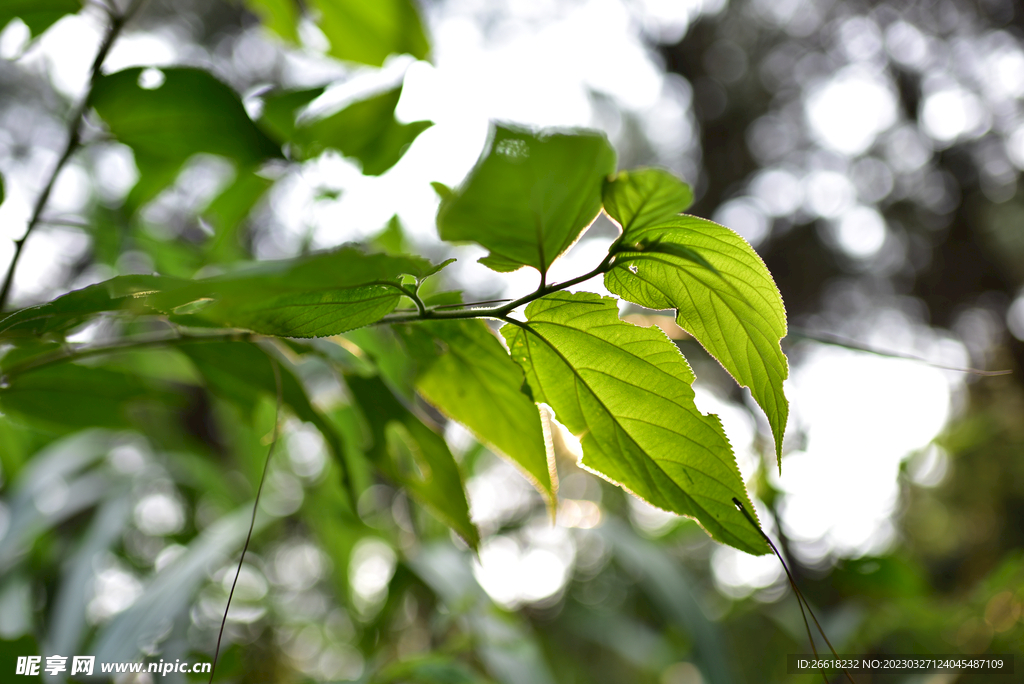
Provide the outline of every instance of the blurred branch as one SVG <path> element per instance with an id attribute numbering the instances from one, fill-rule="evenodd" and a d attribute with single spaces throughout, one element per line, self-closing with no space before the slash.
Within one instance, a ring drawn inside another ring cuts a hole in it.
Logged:
<path id="1" fill-rule="evenodd" d="M 1001 370 L 983 370 L 966 367 L 958 367 L 939 364 L 922 357 L 910 354 L 884 351 L 832 333 L 816 332 L 804 329 L 790 327 L 788 338 L 802 339 L 884 357 L 908 360 L 924 363 L 938 369 L 967 373 L 986 377 L 1008 375 L 1013 373 L 1011 369 Z"/>
<path id="2" fill-rule="evenodd" d="M 90 103 L 94 88 L 101 76 L 101 68 L 112 46 L 128 21 L 140 7 L 144 0 L 133 0 L 122 14 L 110 13 L 111 20 L 106 34 L 92 65 L 90 79 L 86 93 L 71 115 L 68 126 L 68 139 L 64 150 L 36 201 L 33 212 L 22 237 L 14 242 L 15 251 L 0 291 L 0 312 L 6 308 L 17 267 L 27 241 L 34 229 L 42 222 L 42 214 L 50 197 L 57 178 L 69 159 L 80 146 L 82 121 Z"/>
<path id="3" fill-rule="evenodd" d="M 108 344 L 86 347 L 66 349 L 32 358 L 3 370 L 0 375 L 5 383 L 25 373 L 49 366 L 122 351 L 154 347 L 227 340 L 250 341 L 262 338 L 258 335 L 233 329 L 196 335 L 177 334 L 127 338 Z"/>

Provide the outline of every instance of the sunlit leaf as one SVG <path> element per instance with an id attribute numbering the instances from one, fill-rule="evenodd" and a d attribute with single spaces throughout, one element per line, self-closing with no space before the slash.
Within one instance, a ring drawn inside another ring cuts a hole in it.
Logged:
<path id="1" fill-rule="evenodd" d="M 78 0 L 3 0 L 0 4 L 0 30 L 6 27 L 9 22 L 16 17 L 21 19 L 30 30 L 31 35 L 37 36 L 66 15 L 78 13 L 83 4 Z"/>
<path id="2" fill-rule="evenodd" d="M 280 148 L 250 120 L 238 96 L 233 90 L 205 70 L 183 67 L 161 68 L 163 80 L 157 87 L 147 88 L 139 83 L 143 68 L 135 67 L 102 77 L 94 88 L 90 102 L 106 123 L 117 140 L 132 147 L 140 174 L 140 180 L 129 197 L 129 205 L 137 206 L 150 199 L 173 179 L 184 162 L 198 152 L 223 156 L 244 168 L 254 167 L 268 159 L 281 157 Z"/>
<path id="3" fill-rule="evenodd" d="M 694 202 L 691 188 L 670 173 L 659 169 L 647 168 L 620 172 L 611 180 L 605 182 L 603 189 L 603 202 L 605 211 L 622 227 L 624 239 L 629 239 L 633 231 L 639 230 L 673 217 L 688 208 Z"/>
<path id="4" fill-rule="evenodd" d="M 677 309 L 677 323 L 697 339 L 732 375 L 740 385 L 749 387 L 754 398 L 766 413 L 774 439 L 777 458 L 781 459 L 782 445 L 788 414 L 788 405 L 782 384 L 788 375 L 788 363 L 779 343 L 787 330 L 785 310 L 778 290 L 762 260 L 744 239 L 727 228 L 698 217 L 680 216 L 645 228 L 631 230 L 622 240 L 612 270 L 606 274 L 605 285 L 612 292 L 632 302 L 651 309 Z M 696 253 L 701 259 L 689 257 L 678 249 Z M 646 246 L 657 243 L 658 250 L 645 251 Z"/>
<path id="5" fill-rule="evenodd" d="M 400 402 L 379 377 L 366 378 L 349 374 L 345 380 L 370 428 L 372 443 L 367 452 L 376 465 L 389 477 L 404 486 L 433 513 L 458 534 L 475 550 L 479 544 L 479 533 L 469 518 L 468 504 L 460 471 L 443 437 L 428 426 Z M 395 434 L 396 426 L 401 431 Z M 411 453 L 400 453 L 406 449 Z"/>
<path id="6" fill-rule="evenodd" d="M 497 125 L 487 149 L 465 182 L 449 197 L 443 198 L 437 220 L 441 238 L 450 241 L 475 241 L 492 252 L 480 262 L 499 272 L 512 271 L 526 265 L 545 273 L 553 261 L 573 244 L 583 230 L 594 220 L 601 208 L 601 190 L 605 177 L 615 170 L 615 154 L 604 135 L 590 131 L 538 133 Z"/>
<path id="7" fill-rule="evenodd" d="M 381 66 L 389 54 L 408 54 L 423 60 L 429 52 L 429 44 L 415 3 L 411 0 L 375 0 L 371 3 L 360 0 L 309 0 L 308 6 L 318 16 L 317 23 L 330 43 L 330 55 L 341 60 Z"/>
<path id="8" fill-rule="evenodd" d="M 753 511 L 731 449 L 717 416 L 701 414 L 694 404 L 693 374 L 676 347 L 659 329 L 637 327 L 619 320 L 615 300 L 588 293 L 553 293 L 530 304 L 526 310 L 527 324 L 508 324 L 502 328 L 514 360 L 523 368 L 535 401 L 551 405 L 559 421 L 582 441 L 584 465 L 658 507 L 696 519 L 713 538 L 750 553 L 762 554 L 768 551 L 763 540 L 731 502 L 735 496 Z"/>
<path id="9" fill-rule="evenodd" d="M 432 404 L 448 417 L 465 425 L 484 443 L 514 461 L 549 502 L 553 502 L 557 481 L 553 461 L 549 461 L 538 408 L 522 391 L 523 373 L 484 322 L 480 320 L 427 321 L 408 327 L 410 335 L 422 330 L 435 342 L 427 349 L 440 347 L 432 357 L 425 359 L 416 380 L 416 389 Z"/>

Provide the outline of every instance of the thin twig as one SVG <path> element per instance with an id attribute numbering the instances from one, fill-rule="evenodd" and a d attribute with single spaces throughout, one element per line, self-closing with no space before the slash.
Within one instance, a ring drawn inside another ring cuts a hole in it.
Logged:
<path id="1" fill-rule="evenodd" d="M 231 602 L 233 597 L 244 561 L 253 533 L 260 498 L 269 468 L 270 459 L 278 441 L 280 430 L 280 422 L 283 400 L 282 380 L 278 361 L 268 354 L 274 374 L 276 393 L 276 406 L 273 433 L 253 505 L 253 509 L 249 528 L 228 597 L 218 635 L 214 656 L 212 662 L 209 683 L 212 684 Z"/>
<path id="2" fill-rule="evenodd" d="M 0 290 L 0 311 L 4 310 L 8 302 L 16 270 L 28 238 L 41 221 L 42 214 L 49 199 L 58 176 L 70 158 L 81 144 L 81 129 L 84 116 L 88 109 L 94 89 L 100 78 L 102 66 L 113 44 L 130 18 L 139 8 L 145 0 L 133 0 L 125 12 L 119 15 L 111 14 L 111 19 L 106 36 L 101 44 L 91 68 L 90 79 L 87 90 L 81 101 L 72 113 L 68 126 L 68 136 L 65 148 L 37 200 L 24 234 L 14 242 L 14 254 Z"/>
<path id="3" fill-rule="evenodd" d="M 767 543 L 782 565 L 792 588 L 797 598 L 809 640 L 816 660 L 818 660 L 817 650 L 811 634 L 804 609 L 805 604 L 807 610 L 822 637 L 835 657 L 839 657 L 813 612 L 810 605 L 796 584 L 795 580 L 787 564 L 773 542 L 756 522 L 740 501 L 735 496 L 732 500 L 734 504 L 747 520 Z M 846 677 L 852 684 L 856 684 L 849 673 L 845 668 L 841 668 Z M 821 672 L 824 681 L 829 684 L 822 667 Z"/>

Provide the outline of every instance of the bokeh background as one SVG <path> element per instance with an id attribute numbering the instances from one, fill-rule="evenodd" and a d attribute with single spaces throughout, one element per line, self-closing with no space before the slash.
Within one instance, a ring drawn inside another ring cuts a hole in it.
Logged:
<path id="1" fill-rule="evenodd" d="M 327 112 L 383 86 L 404 83 L 398 118 L 434 121 L 390 172 L 372 177 L 335 152 L 272 168 L 235 217 L 240 254 L 273 259 L 370 239 L 397 213 L 409 248 L 432 257 L 457 256 L 445 283 L 483 298 L 524 295 L 536 286 L 535 272 L 499 275 L 475 263 L 483 249 L 445 245 L 436 238 L 434 181 L 458 185 L 486 143 L 489 121 L 605 130 L 619 153 L 621 169 L 648 164 L 673 170 L 696 188 L 695 213 L 736 229 L 759 251 L 778 283 L 789 313 L 791 419 L 781 473 L 772 462 L 768 426 L 751 398 L 663 313 L 624 309 L 629 320 L 665 326 L 696 369 L 699 407 L 720 414 L 762 517 L 840 653 L 1024 653 L 1024 289 L 1024 10 L 1010 0 L 875 2 L 812 0 L 431 0 L 419 4 L 433 46 L 430 63 L 392 55 L 380 70 L 331 60 L 325 34 L 307 17 L 289 45 L 258 21 L 263 3 L 149 0 L 113 49 L 105 69 L 176 65 L 202 66 L 236 89 L 254 118 L 268 89 L 332 85 L 310 108 Z M 332 467 L 317 431 L 291 418 L 273 463 L 261 520 L 229 617 L 222 681 L 655 682 L 662 684 L 812 680 L 785 674 L 786 653 L 809 652 L 797 605 L 777 561 L 715 545 L 692 523 L 647 507 L 575 466 L 580 445 L 566 432 L 555 433 L 562 499 L 554 527 L 530 483 L 453 424 L 445 434 L 466 470 L 471 508 L 485 538 L 477 559 L 392 486 L 375 484 L 360 498 L 357 522 L 332 517 Z M 261 461 L 259 420 L 271 420 L 273 402 L 258 403 L 252 422 L 199 394 L 190 435 L 160 440 L 131 433 L 23 434 L 0 425 L 0 638 L 7 653 L 53 652 L 86 642 L 103 653 L 201 659 L 211 654 Z M 89 116 L 85 147 L 60 174 L 44 225 L 31 236 L 15 285 L 14 304 L 25 306 L 118 274 L 159 272 L 188 277 L 209 268 L 210 205 L 236 174 L 225 159 L 199 155 L 133 220 L 121 208 L 139 175 L 129 148 L 109 139 L 99 119 Z M 66 116 L 87 88 L 89 63 L 104 33 L 104 12 L 90 2 L 36 37 L 16 18 L 0 32 L 0 164 L 7 196 L 0 208 L 0 262 L 7 262 L 66 138 Z M 551 272 L 555 281 L 584 272 L 599 262 L 617 229 L 602 217 Z M 857 682 L 988 682 L 984 675 L 861 675 Z M 321 406 L 340 400 L 321 368 L 306 363 L 299 370 Z M 185 553 L 191 575 L 159 572 Z M 103 338 L 104 330 L 89 328 L 78 341 Z M 577 288 L 605 292 L 598 279 Z M 1012 371 L 988 376 L 963 369 Z"/>

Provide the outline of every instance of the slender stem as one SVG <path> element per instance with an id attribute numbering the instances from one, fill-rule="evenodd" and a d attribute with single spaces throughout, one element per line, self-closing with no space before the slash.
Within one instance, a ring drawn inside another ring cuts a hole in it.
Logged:
<path id="1" fill-rule="evenodd" d="M 78 106 L 74 109 L 69 121 L 67 142 L 62 154 L 38 197 L 24 234 L 14 244 L 14 254 L 0 290 L 0 311 L 4 310 L 8 302 L 16 270 L 27 240 L 36 227 L 42 222 L 41 217 L 60 173 L 70 158 L 80 146 L 82 121 L 91 101 L 93 91 L 101 76 L 101 68 L 113 44 L 129 19 L 139 8 L 144 0 L 133 0 L 123 14 L 111 14 L 111 20 L 105 37 L 100 46 L 91 68 L 91 73 L 87 91 Z"/>
<path id="2" fill-rule="evenodd" d="M 279 438 L 283 397 L 281 373 L 277 360 L 268 354 L 274 374 L 276 393 L 276 407 L 273 432 L 255 498 L 248 531 L 228 597 L 218 635 L 215 651 L 212 662 L 209 683 L 212 684 L 231 603 L 244 561 L 245 556 L 253 534 L 259 502 L 269 468 L 270 460 Z"/>

